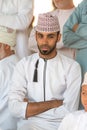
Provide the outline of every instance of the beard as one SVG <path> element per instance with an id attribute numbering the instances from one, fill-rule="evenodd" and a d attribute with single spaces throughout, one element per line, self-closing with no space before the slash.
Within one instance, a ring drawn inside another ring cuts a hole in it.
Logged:
<path id="1" fill-rule="evenodd" d="M 43 55 L 48 55 L 52 53 L 55 49 L 56 48 L 56 44 L 53 46 L 52 47 L 47 44 L 43 45 L 40 46 L 38 45 L 39 52 Z M 45 48 L 45 49 L 44 50 L 44 48 Z"/>

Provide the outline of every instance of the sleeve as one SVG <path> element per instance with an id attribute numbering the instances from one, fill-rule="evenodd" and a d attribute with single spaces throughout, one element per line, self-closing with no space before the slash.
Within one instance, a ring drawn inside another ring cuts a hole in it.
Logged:
<path id="1" fill-rule="evenodd" d="M 55 114 L 55 115 L 59 117 L 60 119 L 64 118 L 65 115 L 71 112 L 78 110 L 79 102 L 80 94 L 81 80 L 81 69 L 78 63 L 76 62 L 74 62 L 71 66 L 71 67 L 67 73 L 66 80 L 66 86 L 67 86 L 63 96 L 64 100 L 63 101 L 63 105 L 57 108 L 56 107 Z"/>
<path id="2" fill-rule="evenodd" d="M 0 71 L 0 82 L 1 80 L 0 85 L 2 82 L 3 80 L 4 82 L 4 75 L 2 69 Z M 0 86 L 0 88 L 1 88 L 1 87 Z"/>
<path id="3" fill-rule="evenodd" d="M 0 111 L 1 113 L 3 109 L 4 110 L 6 108 L 7 102 L 8 99 L 7 99 L 8 85 L 8 80 L 6 78 L 6 73 L 2 70 L 0 70 Z M 8 76 L 9 78 L 9 75 Z"/>
<path id="4" fill-rule="evenodd" d="M 5 13 L 7 14 L 0 12 L 0 25 L 10 27 L 14 29 L 20 30 L 24 30 L 25 29 L 30 25 L 33 18 L 32 2 L 31 0 L 17 0 L 19 1 L 15 4 L 17 5 L 14 5 L 14 1 L 13 3 L 13 7 L 14 6 L 16 6 L 17 13 L 9 14 L 11 13 Z"/>
<path id="5" fill-rule="evenodd" d="M 16 117 L 21 118 L 25 118 L 26 109 L 27 105 L 27 102 L 24 102 L 24 98 L 26 97 L 27 89 L 26 87 L 27 85 L 26 86 L 27 82 L 25 76 L 24 65 L 23 67 L 23 62 L 20 61 L 16 66 L 16 67 L 13 74 L 12 80 L 10 85 L 9 100 L 9 108 L 13 116 L 14 115 Z"/>
<path id="6" fill-rule="evenodd" d="M 86 22 L 82 22 L 82 20 L 83 14 L 84 16 L 86 19 L 85 21 L 87 20 L 87 17 L 85 17 L 87 15 L 84 15 L 84 9 L 83 11 L 84 7 L 83 3 L 81 7 L 81 5 L 76 8 L 76 9 L 69 18 L 65 24 L 63 28 L 63 38 L 64 46 L 77 49 L 81 49 L 87 47 L 87 22 Z M 79 25 L 75 33 L 74 31 L 73 33 L 72 29 L 73 27 L 77 22 Z"/>
<path id="7" fill-rule="evenodd" d="M 4 85 L 5 77 L 4 73 L 1 69 L 0 71 L 0 99 L 2 96 L 1 97 L 2 93 L 2 90 Z"/>
<path id="8" fill-rule="evenodd" d="M 7 94 L 8 96 L 9 87 L 8 87 L 10 76 L 11 78 L 10 74 L 11 76 L 11 70 L 6 66 L 3 65 L 5 64 L 0 64 L 4 66 L 4 67 L 2 67 L 0 65 L 0 70 L 1 68 L 0 73 L 0 112 L 5 109 L 6 105 L 7 105 L 8 98 Z M 5 67 L 5 69 L 3 68 Z M 3 71 L 3 69 L 4 69 L 4 70 Z"/>

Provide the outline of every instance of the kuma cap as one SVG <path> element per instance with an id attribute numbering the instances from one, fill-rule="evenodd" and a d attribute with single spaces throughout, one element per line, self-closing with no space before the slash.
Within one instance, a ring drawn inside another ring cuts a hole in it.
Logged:
<path id="1" fill-rule="evenodd" d="M 56 32 L 60 31 L 59 21 L 58 20 L 57 16 L 51 16 L 53 15 L 49 13 L 45 13 L 43 14 L 39 14 L 38 16 L 38 20 L 37 24 L 35 28 L 36 31 L 41 32 Z"/>

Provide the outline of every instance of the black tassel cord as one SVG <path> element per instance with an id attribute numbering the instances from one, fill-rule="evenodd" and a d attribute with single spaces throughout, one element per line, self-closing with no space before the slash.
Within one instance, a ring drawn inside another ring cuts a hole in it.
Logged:
<path id="1" fill-rule="evenodd" d="M 38 82 L 38 67 L 39 59 L 36 61 L 34 73 L 33 82 Z"/>

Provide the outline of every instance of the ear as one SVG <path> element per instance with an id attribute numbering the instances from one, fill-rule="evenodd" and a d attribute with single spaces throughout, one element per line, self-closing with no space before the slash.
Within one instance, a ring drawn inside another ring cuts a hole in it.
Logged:
<path id="1" fill-rule="evenodd" d="M 58 40 L 59 42 L 61 38 L 61 34 L 58 34 Z"/>

